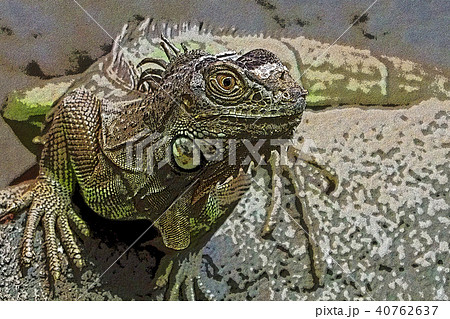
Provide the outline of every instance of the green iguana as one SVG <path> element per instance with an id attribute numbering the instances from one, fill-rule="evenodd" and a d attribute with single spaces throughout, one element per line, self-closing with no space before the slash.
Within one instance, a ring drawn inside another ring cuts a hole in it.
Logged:
<path id="1" fill-rule="evenodd" d="M 385 56 L 374 56 L 369 51 L 338 45 L 333 46 L 293 35 L 277 36 L 240 34 L 231 30 L 215 31 L 186 23 L 177 25 L 157 24 L 148 19 L 136 26 L 126 25 L 114 44 L 112 52 L 96 62 L 84 74 L 45 81 L 41 87 L 10 94 L 2 114 L 25 145 L 29 146 L 45 114 L 57 100 L 61 99 L 56 112 L 49 116 L 52 124 L 44 139 L 46 150 L 49 146 L 51 133 L 61 139 L 66 139 L 56 127 L 66 121 L 61 117 L 66 103 L 99 110 L 98 116 L 91 116 L 81 123 L 93 125 L 90 131 L 98 131 L 97 143 L 80 142 L 82 152 L 100 154 L 101 169 L 93 171 L 90 159 L 81 158 L 76 168 L 64 156 L 72 157 L 67 153 L 49 155 L 64 158 L 65 167 L 45 169 L 49 172 L 73 172 L 67 176 L 52 176 L 57 179 L 74 178 L 73 182 L 81 183 L 83 194 L 92 207 L 105 215 L 116 213 L 116 218 L 129 213 L 127 202 L 131 197 L 151 206 L 152 212 L 132 215 L 136 218 L 149 218 L 157 223 L 169 246 L 183 247 L 188 244 L 186 228 L 198 238 L 215 223 L 220 224 L 219 212 L 226 216 L 232 206 L 249 185 L 248 175 L 240 171 L 238 166 L 229 166 L 214 162 L 201 163 L 198 168 L 192 159 L 191 137 L 197 137 L 187 129 L 200 128 L 197 138 L 249 138 L 288 136 L 300 121 L 301 110 L 294 111 L 283 129 L 275 117 L 267 117 L 262 121 L 252 119 L 244 125 L 246 117 L 212 115 L 208 121 L 203 117 L 210 108 L 199 110 L 195 101 L 208 99 L 218 90 L 203 88 L 183 94 L 188 88 L 186 74 L 195 74 L 189 66 L 207 57 L 229 63 L 233 66 L 241 59 L 251 58 L 247 63 L 263 63 L 258 67 L 239 66 L 234 83 L 259 83 L 253 73 L 273 59 L 278 67 L 271 69 L 269 79 L 279 73 L 278 85 L 265 87 L 269 96 L 283 86 L 282 78 L 301 91 L 292 79 L 301 79 L 308 91 L 308 106 L 316 107 L 343 105 L 404 105 L 432 97 L 449 98 L 447 77 L 439 70 L 428 69 L 413 62 Z M 62 231 L 62 239 L 70 256 L 81 267 L 83 263 L 79 249 L 71 233 L 66 219 L 71 219 L 84 234 L 88 234 L 88 228 L 68 204 L 68 191 L 65 195 L 66 210 L 58 216 L 49 212 L 61 207 L 62 203 L 54 202 L 43 217 L 51 269 L 58 277 L 58 261 L 56 255 L 51 253 L 56 248 L 55 222 Z M 32 200 L 26 183 L 0 192 L 0 217 L 30 204 Z M 159 183 L 152 184 L 140 164 L 149 162 L 143 149 L 136 149 L 140 145 L 147 148 L 158 145 L 154 164 L 164 158 L 165 146 L 170 145 L 176 157 L 161 170 L 155 170 Z M 42 217 L 34 208 L 45 198 L 35 196 L 24 240 L 23 260 L 27 263 L 33 255 L 31 247 L 34 230 Z M 112 188 L 122 191 L 115 202 L 94 201 L 109 194 L 90 193 L 92 176 L 102 173 L 111 176 L 116 176 L 117 180 L 97 178 L 105 183 L 103 190 Z M 268 148 L 263 153 L 275 155 L 269 161 L 273 170 L 272 183 L 274 188 L 285 167 L 276 167 L 280 161 L 278 153 Z M 178 45 L 185 44 L 189 50 L 174 57 L 176 49 L 167 42 L 164 49 L 159 46 L 161 33 Z M 130 154 L 143 153 L 142 161 L 127 161 L 127 145 L 135 146 Z M 185 132 L 176 136 L 167 133 L 176 131 L 175 119 L 185 120 Z M 278 203 L 273 197 L 263 232 L 269 230 L 271 212 Z M 141 72 L 139 62 L 144 61 L 155 64 L 153 69 Z M 169 168 L 181 174 L 169 178 L 161 171 Z M 150 108 L 157 113 L 150 114 L 147 105 L 163 105 L 167 110 Z M 227 102 L 218 97 L 212 104 L 224 106 Z M 166 208 L 168 212 L 166 219 L 156 220 Z M 257 104 L 255 99 L 250 105 L 266 107 L 261 99 Z M 197 114 L 203 126 L 186 125 L 195 123 Z M 268 53 L 257 48 L 266 48 L 275 53 L 278 58 Z M 239 156 L 244 156 L 242 144 L 237 148 Z M 215 131 L 202 132 L 215 123 Z M 148 189 L 153 189 L 156 193 L 146 197 Z M 218 127 L 224 129 L 227 135 L 221 136 Z M 228 53 L 245 49 L 248 53 Z M 215 77 L 216 83 L 228 77 Z M 151 197 L 159 202 L 145 203 Z M 259 96 L 253 91 L 246 98 Z M 166 95 L 160 86 L 173 94 Z M 173 61 L 162 61 L 169 55 Z M 272 196 L 281 195 L 273 189 Z M 290 70 L 288 74 L 280 61 Z M 286 102 L 292 107 L 299 104 Z M 246 115 L 250 118 L 259 114 Z M 158 100 L 153 104 L 152 97 Z"/>
<path id="2" fill-rule="evenodd" d="M 96 213 L 106 218 L 118 220 L 149 219 L 158 228 L 167 247 L 176 250 L 184 249 L 203 235 L 225 212 L 226 206 L 238 200 L 250 185 L 250 177 L 242 171 L 242 163 L 248 155 L 246 143 L 254 144 L 258 139 L 277 138 L 290 138 L 304 111 L 307 91 L 294 80 L 287 69 L 276 55 L 264 49 L 256 49 L 243 54 L 228 52 L 213 55 L 198 49 L 191 50 L 183 45 L 183 53 L 163 36 L 161 44 L 169 61 L 147 57 L 137 66 L 152 63 L 161 67 L 145 69 L 122 101 L 100 98 L 86 89 L 78 89 L 64 96 L 54 109 L 49 127 L 40 140 L 43 145 L 39 167 L 39 177 L 27 187 L 10 188 L 7 208 L 0 212 L 0 217 L 27 209 L 28 216 L 21 249 L 21 259 L 24 266 L 30 266 L 34 256 L 33 242 L 38 224 L 42 221 L 50 272 L 55 280 L 59 278 L 61 268 L 57 250 L 57 231 L 69 257 L 77 267 L 83 267 L 83 259 L 69 220 L 83 235 L 89 235 L 89 228 L 73 208 L 71 198 L 77 185 L 85 201 Z M 199 146 L 202 155 L 196 161 L 194 139 L 220 139 L 224 141 L 220 160 L 207 160 L 205 156 L 219 151 L 212 145 Z M 263 149 L 268 156 L 273 147 L 264 145 Z M 230 163 L 228 151 L 234 155 L 234 161 Z"/>

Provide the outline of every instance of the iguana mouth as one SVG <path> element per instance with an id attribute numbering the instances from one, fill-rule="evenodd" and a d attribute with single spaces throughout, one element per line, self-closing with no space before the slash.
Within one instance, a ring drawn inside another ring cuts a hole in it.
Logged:
<path id="1" fill-rule="evenodd" d="M 262 110 L 258 112 L 253 111 L 243 112 L 239 112 L 239 108 L 234 109 L 232 114 L 231 112 L 216 113 L 212 115 L 205 115 L 205 118 L 211 118 L 218 117 L 228 119 L 230 119 L 230 122 L 251 122 L 248 124 L 254 124 L 250 121 L 281 123 L 295 121 L 302 118 L 301 117 L 306 107 L 306 102 L 304 98 L 300 98 L 295 104 L 287 106 L 283 108 L 281 107 L 277 109 L 275 108 L 268 110 Z"/>
<path id="2" fill-rule="evenodd" d="M 286 123 L 290 122 L 294 122 L 301 119 L 302 112 L 292 114 L 270 114 L 248 115 L 222 115 L 221 118 L 230 119 L 230 122 L 237 122 L 235 121 L 244 122 L 249 122 L 249 124 L 257 123 L 269 123 L 282 122 Z"/>

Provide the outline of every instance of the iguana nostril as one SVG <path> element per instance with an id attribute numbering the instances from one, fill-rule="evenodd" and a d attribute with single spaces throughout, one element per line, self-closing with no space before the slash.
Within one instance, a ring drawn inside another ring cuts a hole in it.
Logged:
<path id="1" fill-rule="evenodd" d="M 260 101 L 262 100 L 262 96 L 260 92 L 255 93 L 252 97 L 252 100 L 256 102 L 256 101 Z"/>
<path id="2" fill-rule="evenodd" d="M 295 99 L 295 100 L 300 98 L 304 98 L 308 93 L 309 92 L 305 89 L 300 87 L 294 87 L 289 90 L 289 95 L 290 99 Z M 283 97 L 284 99 L 284 95 L 283 93 Z"/>

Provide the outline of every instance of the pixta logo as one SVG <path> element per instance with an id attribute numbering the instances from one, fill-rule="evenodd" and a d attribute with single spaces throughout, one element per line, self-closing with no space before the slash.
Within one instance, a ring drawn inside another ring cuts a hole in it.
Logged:
<path id="1" fill-rule="evenodd" d="M 306 139 L 296 143 L 290 139 L 260 139 L 253 141 L 246 139 L 201 139 L 191 138 L 184 135 L 170 138 L 159 133 L 152 133 L 144 132 L 126 143 L 125 156 L 125 164 L 127 168 L 138 171 L 144 171 L 148 174 L 153 174 L 157 170 L 170 163 L 174 163 L 180 168 L 186 170 L 192 170 L 202 165 L 202 161 L 212 162 L 227 161 L 228 165 L 241 165 L 246 166 L 252 161 L 256 164 L 261 166 L 268 165 L 267 161 L 262 154 L 262 149 L 269 147 L 269 149 L 278 151 L 280 155 L 280 160 L 279 165 L 285 165 L 289 166 L 298 165 L 300 161 L 313 158 L 320 161 L 321 157 L 313 140 Z M 293 162 L 288 153 L 290 148 L 295 148 L 297 156 L 297 161 Z M 237 155 L 237 151 L 238 147 L 245 152 L 243 161 L 238 162 Z"/>

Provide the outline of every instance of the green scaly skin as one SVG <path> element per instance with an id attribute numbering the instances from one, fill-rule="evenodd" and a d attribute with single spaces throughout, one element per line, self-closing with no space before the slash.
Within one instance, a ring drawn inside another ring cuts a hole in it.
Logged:
<path id="1" fill-rule="evenodd" d="M 71 198 L 77 184 L 85 201 L 95 212 L 103 217 L 116 220 L 128 220 L 147 219 L 152 221 L 161 233 L 165 246 L 174 250 L 182 250 L 195 245 L 215 226 L 249 187 L 251 178 L 241 170 L 241 163 L 248 154 L 240 139 L 245 138 L 254 144 L 258 138 L 290 138 L 294 129 L 300 122 L 305 105 L 306 90 L 293 80 L 287 69 L 273 53 L 262 49 L 253 50 L 245 54 L 224 54 L 212 55 L 199 50 L 179 52 L 164 38 L 169 63 L 158 61 L 165 67 L 163 72 L 150 69 L 144 71 L 135 90 L 129 93 L 139 98 L 121 104 L 101 99 L 83 88 L 67 95 L 57 105 L 47 132 L 42 138 L 44 147 L 41 155 L 39 176 L 25 192 L 23 188 L 0 192 L 0 196 L 9 194 L 7 205 L 3 204 L 0 217 L 29 208 L 21 252 L 23 266 L 30 266 L 34 256 L 33 243 L 37 227 L 42 221 L 50 272 L 55 280 L 60 277 L 61 266 L 57 251 L 57 232 L 68 256 L 78 268 L 82 268 L 84 263 L 69 221 L 84 235 L 89 235 L 89 228 L 73 208 Z M 236 165 L 229 165 L 226 157 L 219 161 L 203 161 L 195 163 L 188 144 L 196 138 L 221 138 L 227 146 L 230 139 L 236 139 Z M 167 164 L 159 168 L 156 164 L 167 158 Z M 263 151 L 270 155 L 271 148 L 266 146 Z"/>

